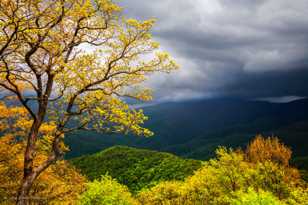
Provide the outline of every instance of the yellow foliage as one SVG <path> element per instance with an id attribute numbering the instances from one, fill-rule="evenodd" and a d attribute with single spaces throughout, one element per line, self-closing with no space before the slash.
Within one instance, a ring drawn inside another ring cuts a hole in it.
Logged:
<path id="1" fill-rule="evenodd" d="M 54 204 L 74 204 L 74 202 L 78 197 L 80 193 L 84 190 L 86 179 L 82 176 L 70 165 L 64 161 L 60 161 L 49 167 L 35 182 L 31 191 L 31 197 L 33 198 L 33 202 L 40 204 L 40 202 L 35 200 L 42 200 L 43 203 Z M 1 180 L 0 189 L 0 203 L 8 204 L 13 203 L 16 197 L 16 194 L 19 188 L 22 177 L 23 169 L 23 155 L 25 147 L 25 142 L 16 140 L 13 136 L 0 136 L 0 182 Z M 42 160 L 46 159 L 46 154 L 39 152 L 34 165 L 39 165 Z"/>
<path id="2" fill-rule="evenodd" d="M 150 190 L 143 191 L 139 193 L 138 198 L 141 204 L 146 205 L 174 205 L 187 204 L 188 200 L 184 200 L 182 197 L 184 193 L 182 189 L 183 189 L 183 187 L 182 182 L 173 181 L 170 181 L 166 182 L 162 182 L 157 185 Z"/>
<path id="3" fill-rule="evenodd" d="M 272 161 L 281 164 L 285 166 L 288 166 L 290 158 L 292 153 L 291 149 L 287 147 L 282 143 L 281 143 L 277 137 L 273 137 L 265 138 L 263 136 L 259 135 L 247 146 L 246 153 L 248 159 L 252 162 L 259 162 Z"/>
<path id="4" fill-rule="evenodd" d="M 78 205 L 91 205 L 95 204 L 104 205 L 140 205 L 137 200 L 133 198 L 132 194 L 131 194 L 126 186 L 120 184 L 109 176 L 102 176 L 101 180 L 100 181 L 96 180 L 87 184 L 87 186 L 86 190 L 79 198 Z"/>
<path id="5" fill-rule="evenodd" d="M 263 161 L 255 161 L 247 160 L 245 153 L 239 150 L 235 151 L 224 148 L 219 148 L 216 152 L 217 158 L 205 162 L 204 166 L 195 172 L 193 176 L 189 177 L 184 181 L 168 182 L 164 182 L 160 183 L 154 187 L 141 191 L 137 197 L 141 204 L 150 205 L 154 204 L 171 205 L 218 205 L 241 204 L 274 204 L 305 205 L 308 200 L 308 194 L 307 184 L 299 178 L 298 170 L 290 167 L 286 167 L 274 158 L 270 157 Z M 254 152 L 254 154 L 263 154 L 262 149 L 267 148 L 267 146 L 259 148 L 259 152 Z M 282 146 L 276 142 L 278 141 L 272 139 L 276 145 Z"/>
<path id="6" fill-rule="evenodd" d="M 4 102 L 0 103 L 0 132 L 3 134 L 8 134 L 12 136 L 25 138 L 29 131 L 31 127 L 33 122 L 25 108 L 20 106 L 6 106 Z M 48 122 L 42 123 L 42 124 L 39 130 L 40 136 L 40 138 L 44 140 L 47 136 L 53 136 L 56 130 L 56 124 L 53 120 Z"/>
<path id="7" fill-rule="evenodd" d="M 137 110 L 127 105 L 125 98 L 131 98 L 141 101 L 147 101 L 152 99 L 152 93 L 146 88 L 144 83 L 152 73 L 163 72 L 169 73 L 179 67 L 167 52 L 159 50 L 159 44 L 153 40 L 151 33 L 155 20 L 151 19 L 143 21 L 121 18 L 121 8 L 111 0 L 0 0 L 0 7 L 0 94 L 11 93 L 22 108 L 10 106 L 0 108 L 5 110 L 1 119 L 1 132 L 20 138 L 26 143 L 26 148 L 24 164 L 25 169 L 23 183 L 21 187 L 20 198 L 27 198 L 27 194 L 36 175 L 40 175 L 51 164 L 62 158 L 67 148 L 64 143 L 65 134 L 79 129 L 94 130 L 110 133 L 121 132 L 126 134 L 130 132 L 136 135 L 152 136 L 152 132 L 142 127 L 147 117 L 145 117 L 142 110 Z M 33 169 L 33 161 L 37 169 Z"/>
<path id="8" fill-rule="evenodd" d="M 30 128 L 31 126 L 31 121 L 26 110 L 21 107 L 7 107 L 4 103 L 0 103 L 0 119 L 1 125 L 0 130 L 4 135 L 0 137 L 0 190 L 0 203 L 3 202 L 5 204 L 14 201 L 23 175 L 23 162 L 26 143 L 25 142 L 25 136 Z M 49 204 L 72 204 L 83 190 L 86 181 L 84 177 L 79 174 L 71 165 L 64 161 L 60 161 L 50 167 L 38 178 L 31 191 L 31 196 L 34 198 L 40 198 L 44 201 L 48 201 Z M 55 125 L 52 121 L 48 123 L 43 123 L 40 129 L 41 139 L 36 143 L 40 144 L 34 163 L 35 167 L 40 165 L 43 161 L 47 159 L 47 155 L 51 145 L 52 139 L 52 134 L 55 130 Z"/>

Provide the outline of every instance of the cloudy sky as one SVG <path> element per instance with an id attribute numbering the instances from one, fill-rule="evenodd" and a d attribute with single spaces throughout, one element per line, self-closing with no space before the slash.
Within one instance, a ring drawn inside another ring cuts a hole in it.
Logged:
<path id="1" fill-rule="evenodd" d="M 155 94 L 158 100 L 179 100 L 204 97 L 228 96 L 253 99 L 258 98 L 268 99 L 285 96 L 308 96 L 308 0 L 180 0 L 118 0 L 119 4 L 124 7 L 126 16 L 139 19 L 156 18 L 157 23 L 153 33 L 155 37 L 161 44 L 163 49 L 168 50 L 181 66 L 179 71 L 168 76 L 162 75 L 156 76 L 148 83 L 156 90 Z"/>

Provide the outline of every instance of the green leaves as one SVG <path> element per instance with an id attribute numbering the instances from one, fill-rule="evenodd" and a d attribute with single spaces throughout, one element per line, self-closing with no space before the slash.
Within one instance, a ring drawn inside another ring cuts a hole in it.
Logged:
<path id="1" fill-rule="evenodd" d="M 92 180 L 101 178 L 100 176 L 107 173 L 118 180 L 119 182 L 128 186 L 131 191 L 137 192 L 144 188 L 151 187 L 162 181 L 173 180 L 183 180 L 190 175 L 201 166 L 201 161 L 182 159 L 171 154 L 141 149 L 138 149 L 121 146 L 117 146 L 105 150 L 96 154 L 73 159 L 72 162 L 76 167 L 80 169 L 82 173 Z"/>
<path id="2" fill-rule="evenodd" d="M 235 205 L 248 204 L 252 205 L 287 204 L 299 204 L 304 205 L 308 200 L 306 183 L 298 179 L 295 169 L 282 165 L 274 159 L 263 162 L 250 162 L 242 151 L 234 151 L 230 149 L 222 148 L 218 148 L 216 152 L 217 158 L 208 161 L 190 177 L 186 178 L 184 182 L 179 181 L 175 182 L 171 181 L 165 182 L 139 193 L 138 197 L 142 204 L 148 205 L 157 204 L 172 204 L 176 205 L 189 204 L 228 205 L 230 204 Z M 263 150 L 269 153 L 270 150 Z"/>
<path id="3" fill-rule="evenodd" d="M 240 191 L 235 194 L 236 199 L 232 200 L 231 205 L 284 205 L 286 204 L 280 201 L 279 200 L 279 199 L 269 192 L 265 192 L 261 190 L 260 189 L 257 193 L 253 188 L 249 188 L 247 192 L 242 192 Z"/>
<path id="4" fill-rule="evenodd" d="M 107 175 L 103 175 L 100 180 L 94 180 L 93 182 L 89 182 L 87 185 L 87 190 L 80 196 L 78 205 L 134 205 L 139 204 L 133 198 L 131 194 L 125 186 L 120 184 L 109 176 Z"/>

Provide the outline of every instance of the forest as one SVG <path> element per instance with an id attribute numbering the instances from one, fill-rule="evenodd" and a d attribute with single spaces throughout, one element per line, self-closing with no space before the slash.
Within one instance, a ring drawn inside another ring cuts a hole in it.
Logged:
<path id="1" fill-rule="evenodd" d="M 183 159 L 171 154 L 121 146 L 113 147 L 92 155 L 84 156 L 67 161 L 63 160 L 58 162 L 47 169 L 38 179 L 31 190 L 32 204 L 111 204 L 135 205 L 148 204 L 166 205 L 171 204 L 179 205 L 184 204 L 247 204 L 259 205 L 276 204 L 306 204 L 308 197 L 308 189 L 307 184 L 299 170 L 289 164 L 292 151 L 275 137 L 268 137 L 256 136 L 245 149 L 233 149 L 222 147 L 217 148 L 216 157 L 206 161 Z M 1 184 L 1 204 L 11 204 L 7 201 L 13 198 L 18 190 L 18 182 L 15 178 L 20 178 L 22 174 L 22 157 L 25 143 L 14 141 L 11 136 L 1 137 L 1 147 L 0 152 L 2 163 L 0 168 Z M 44 159 L 45 152 L 40 152 L 40 158 Z"/>

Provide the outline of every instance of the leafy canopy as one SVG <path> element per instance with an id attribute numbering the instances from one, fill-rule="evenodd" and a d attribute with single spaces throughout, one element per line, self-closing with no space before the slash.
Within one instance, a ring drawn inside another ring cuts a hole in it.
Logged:
<path id="1" fill-rule="evenodd" d="M 92 128 L 107 132 L 125 132 L 130 131 L 139 135 L 151 135 L 150 131 L 139 126 L 147 119 L 141 111 L 133 110 L 123 102 L 123 97 L 128 97 L 146 101 L 151 99 L 151 90 L 140 86 L 153 72 L 170 72 L 178 67 L 168 54 L 159 50 L 159 44 L 152 40 L 151 30 L 154 24 L 155 20 L 138 21 L 134 19 L 119 18 L 121 8 L 109 0 L 59 0 L 53 1 L 37 0 L 31 1 L 3 0 L 0 6 L 0 49 L 0 84 L 3 93 L 14 94 L 33 118 L 37 119 L 43 110 L 44 105 L 48 106 L 49 119 L 54 120 L 60 132 L 68 132 L 73 129 L 67 127 L 70 121 L 76 122 L 75 128 Z M 31 100 L 38 109 L 34 109 L 28 104 Z"/>
<path id="2" fill-rule="evenodd" d="M 64 145 L 63 140 L 66 133 L 82 129 L 91 129 L 108 133 L 121 132 L 126 133 L 130 132 L 136 135 L 151 136 L 152 132 L 142 127 L 143 123 L 147 118 L 141 110 L 136 110 L 126 104 L 125 97 L 145 101 L 151 100 L 151 91 L 143 86 L 149 75 L 158 72 L 164 72 L 168 73 L 178 67 L 168 54 L 159 49 L 159 44 L 152 39 L 151 30 L 155 21 L 153 19 L 141 21 L 121 17 L 121 8 L 110 0 L 0 0 L 0 95 L 6 97 L 6 101 L 13 100 L 23 107 L 29 119 L 25 122 L 26 146 L 24 157 L 24 175 L 19 198 L 26 198 L 34 181 L 41 173 L 58 160 L 62 158 L 67 149 Z M 44 145 L 38 142 L 45 136 L 49 139 L 47 158 L 38 165 L 35 164 L 37 153 Z M 48 125 L 47 134 L 41 132 L 44 125 Z M 27 204 L 21 200 L 20 204 Z"/>

